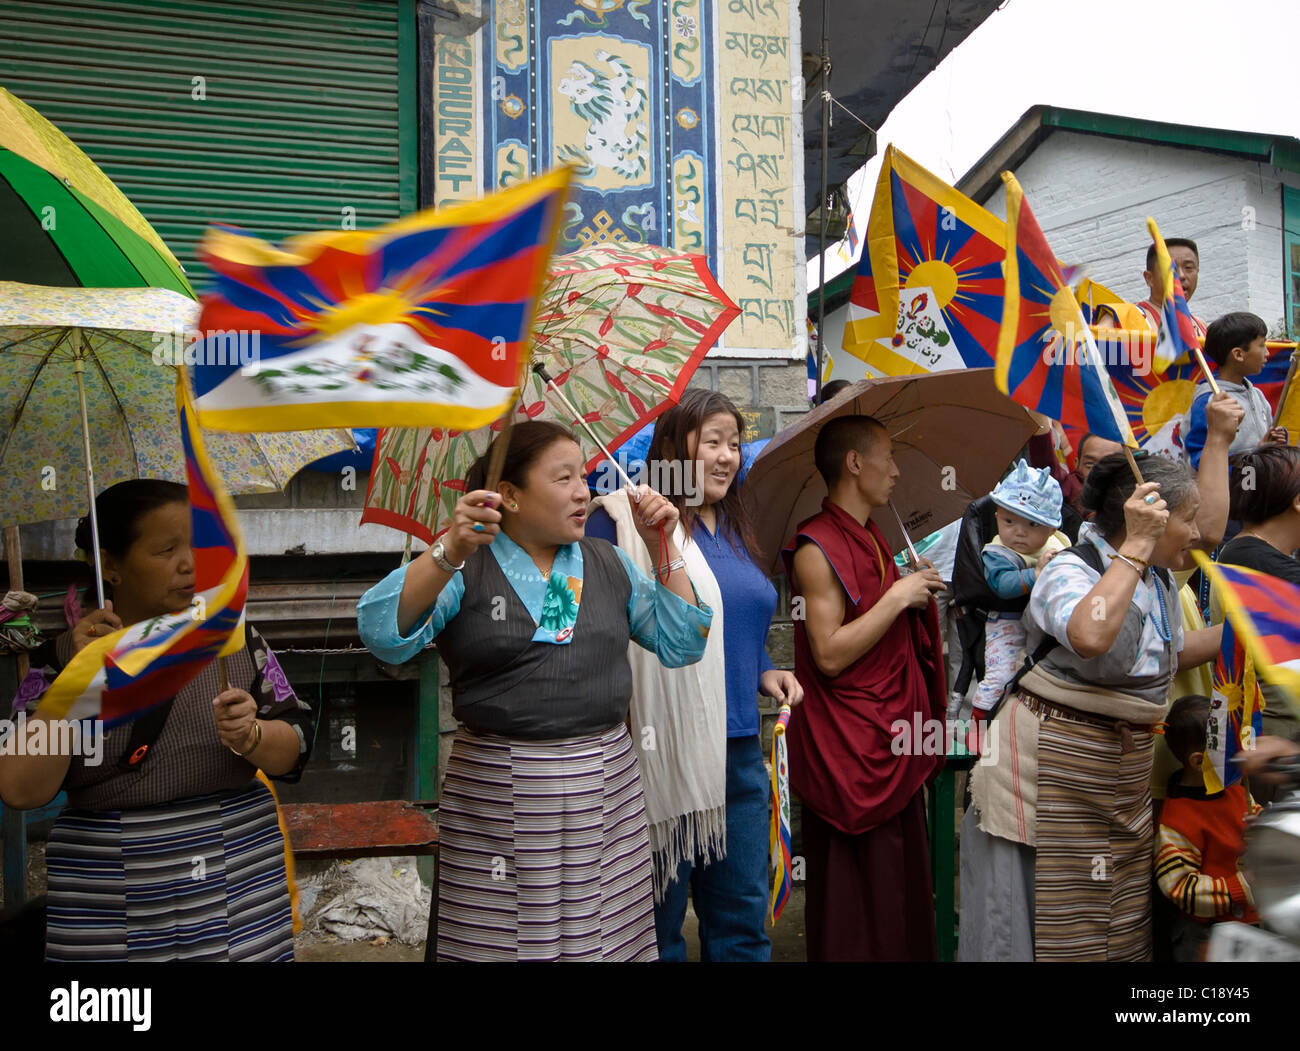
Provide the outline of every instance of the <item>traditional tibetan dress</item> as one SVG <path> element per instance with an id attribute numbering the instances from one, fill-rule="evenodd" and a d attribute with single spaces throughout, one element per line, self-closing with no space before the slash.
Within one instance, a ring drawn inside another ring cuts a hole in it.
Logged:
<path id="1" fill-rule="evenodd" d="M 693 606 L 640 572 L 624 553 L 603 540 L 587 539 L 560 547 L 548 579 L 505 532 L 471 555 L 406 637 L 398 633 L 396 612 L 406 569 L 396 570 L 367 593 L 358 605 L 359 632 L 369 648 L 385 661 L 404 662 L 433 640 L 450 671 L 453 713 L 459 722 L 440 799 L 440 873 L 437 922 L 438 960 L 656 960 L 651 860 L 636 748 L 625 726 L 632 691 L 627 646 L 632 639 L 672 668 L 694 663 L 703 653 L 713 612 Z"/>
<path id="2" fill-rule="evenodd" d="M 215 660 L 171 700 L 164 722 L 141 759 L 133 742 L 137 723 L 126 723 L 104 733 L 101 757 L 74 756 L 62 787 L 69 798 L 48 839 L 46 854 L 48 893 L 46 959 L 59 962 L 292 961 L 293 927 L 284 842 L 274 797 L 253 763 L 234 754 L 218 737 L 211 701 L 222 691 Z M 296 768 L 274 779 L 297 782 L 310 753 L 314 722 L 312 709 L 295 695 L 271 649 L 250 624 L 244 650 L 225 658 L 229 684 L 247 690 L 258 704 L 258 719 L 288 721 L 299 735 L 300 751 Z M 14 709 L 32 711 L 49 684 L 73 655 L 71 632 L 66 632 L 41 654 L 43 666 L 30 674 L 17 694 Z"/>

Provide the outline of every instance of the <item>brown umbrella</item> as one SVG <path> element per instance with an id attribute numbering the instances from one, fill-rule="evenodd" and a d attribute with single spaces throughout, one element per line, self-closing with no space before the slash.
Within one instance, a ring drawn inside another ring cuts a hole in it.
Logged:
<path id="1" fill-rule="evenodd" d="M 860 381 L 773 438 L 755 461 L 744 484 L 751 507 L 758 508 L 757 538 L 768 573 L 780 570 L 779 554 L 799 523 L 817 512 L 827 492 L 813 460 L 815 439 L 823 423 L 837 416 L 859 414 L 876 417 L 889 431 L 900 476 L 891 500 L 912 538 L 917 540 L 961 516 L 970 501 L 990 491 L 1038 426 L 1029 412 L 996 389 L 993 368 L 951 370 L 917 375 Z M 885 506 L 871 515 L 895 552 L 906 544 L 894 514 Z"/>

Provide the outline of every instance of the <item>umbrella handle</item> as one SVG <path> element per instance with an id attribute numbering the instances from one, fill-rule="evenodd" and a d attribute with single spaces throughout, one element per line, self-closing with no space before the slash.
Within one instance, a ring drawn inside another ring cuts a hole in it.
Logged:
<path id="1" fill-rule="evenodd" d="M 888 504 L 895 517 L 905 542 L 914 566 L 919 569 L 919 555 L 915 548 L 898 511 L 890 500 Z"/>
<path id="2" fill-rule="evenodd" d="M 89 434 L 88 417 L 83 377 L 84 363 L 80 328 L 74 328 L 72 334 L 74 353 L 74 369 L 78 391 L 89 510 L 92 539 L 92 555 L 98 607 L 103 610 L 105 602 L 97 516 L 95 485 Z"/>

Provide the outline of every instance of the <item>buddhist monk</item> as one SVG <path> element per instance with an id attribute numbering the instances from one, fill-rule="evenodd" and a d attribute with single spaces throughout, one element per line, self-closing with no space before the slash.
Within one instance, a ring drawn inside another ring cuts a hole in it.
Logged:
<path id="1" fill-rule="evenodd" d="M 805 692 L 803 704 L 793 712 L 788 731 L 791 785 L 802 801 L 802 832 L 805 864 L 807 953 L 809 961 L 892 961 L 936 959 L 936 941 L 923 788 L 943 763 L 942 753 L 911 737 L 914 728 L 945 715 L 946 688 L 937 612 L 932 596 L 945 586 L 926 559 L 911 575 L 901 576 L 884 537 L 868 516 L 887 502 L 899 476 L 887 431 L 870 416 L 839 416 L 824 424 L 815 443 L 815 463 L 830 492 L 819 513 L 800 524 L 782 556 L 794 597 L 796 675 Z"/>

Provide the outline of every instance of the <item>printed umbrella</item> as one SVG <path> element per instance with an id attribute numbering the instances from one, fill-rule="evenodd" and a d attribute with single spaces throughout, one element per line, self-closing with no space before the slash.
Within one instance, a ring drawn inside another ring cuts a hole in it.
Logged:
<path id="1" fill-rule="evenodd" d="M 1038 427 L 1028 411 L 997 390 L 992 368 L 950 370 L 926 374 L 859 381 L 773 438 L 750 469 L 746 490 L 751 506 L 764 508 L 757 522 L 757 538 L 762 555 L 761 565 L 772 575 L 780 571 L 780 553 L 800 522 L 817 512 L 828 492 L 813 463 L 814 442 L 822 424 L 837 416 L 853 414 L 872 415 L 889 430 L 900 476 L 891 500 L 909 533 L 921 537 L 960 517 L 970 501 L 989 492 Z M 897 518 L 887 506 L 871 515 L 895 552 L 906 544 Z"/>
<path id="2" fill-rule="evenodd" d="M 586 425 L 578 434 L 591 472 L 605 456 L 590 435 L 608 448 L 617 447 L 679 398 L 703 357 L 740 310 L 715 281 L 704 258 L 652 245 L 597 246 L 554 259 L 550 282 L 538 309 L 533 335 L 532 370 L 525 375 L 514 419 L 550 418 L 567 426 Z M 389 525 L 430 542 L 449 524 L 451 512 L 464 489 L 463 477 L 503 425 L 501 421 L 467 433 L 426 427 L 381 429 L 362 521 Z M 541 372 L 554 379 L 551 390 Z"/>
<path id="3" fill-rule="evenodd" d="M 55 286 L 126 287 L 148 286 L 169 289 L 193 298 L 194 294 L 178 261 L 141 213 L 83 151 L 38 112 L 0 86 L 0 230 L 8 247 L 21 245 L 21 250 L 0 253 L 0 279 Z"/>
<path id="4" fill-rule="evenodd" d="M 186 482 L 185 463 L 175 415 L 175 367 L 171 352 L 197 320 L 198 304 L 175 291 L 144 288 L 56 288 L 0 282 L 0 517 L 0 527 L 73 517 L 86 512 L 87 494 L 129 478 L 148 477 Z M 300 468 L 327 454 L 354 447 L 348 430 L 249 434 L 206 432 L 209 455 L 232 493 L 279 491 Z"/>

